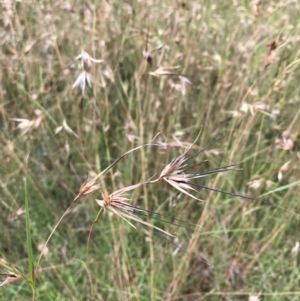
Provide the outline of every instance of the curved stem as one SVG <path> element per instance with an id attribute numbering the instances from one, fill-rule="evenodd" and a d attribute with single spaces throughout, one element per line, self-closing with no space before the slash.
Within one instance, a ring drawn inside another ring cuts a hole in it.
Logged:
<path id="1" fill-rule="evenodd" d="M 89 251 L 89 243 L 92 231 L 95 225 L 103 214 L 104 213 L 104 209 L 102 206 L 98 212 L 98 213 L 89 231 L 89 233 L 87 243 L 86 255 L 87 267 L 89 280 L 91 285 L 91 289 L 92 291 L 91 293 L 94 298 L 95 293 L 94 288 L 92 277 L 90 271 Z"/>
<path id="2" fill-rule="evenodd" d="M 54 233 L 58 226 L 61 222 L 62 220 L 67 214 L 72 206 L 78 198 L 78 195 L 72 202 L 63 214 L 59 220 L 56 224 L 48 237 L 41 250 L 37 263 L 35 267 L 35 275 L 37 274 L 38 268 L 42 257 L 45 249 Z"/>

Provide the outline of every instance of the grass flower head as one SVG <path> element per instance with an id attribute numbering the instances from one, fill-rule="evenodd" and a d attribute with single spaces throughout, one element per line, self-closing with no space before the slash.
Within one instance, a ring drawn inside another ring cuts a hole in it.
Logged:
<path id="1" fill-rule="evenodd" d="M 172 234 L 143 220 L 133 213 L 136 212 L 147 211 L 144 209 L 135 207 L 130 204 L 130 200 L 127 196 L 126 192 L 130 191 L 139 187 L 148 182 L 142 182 L 137 184 L 123 188 L 111 194 L 108 193 L 106 189 L 103 190 L 102 195 L 103 200 L 95 200 L 99 206 L 111 212 L 125 221 L 134 228 L 136 228 L 129 220 L 137 222 L 153 229 L 155 229 L 173 238 L 176 236 Z"/>

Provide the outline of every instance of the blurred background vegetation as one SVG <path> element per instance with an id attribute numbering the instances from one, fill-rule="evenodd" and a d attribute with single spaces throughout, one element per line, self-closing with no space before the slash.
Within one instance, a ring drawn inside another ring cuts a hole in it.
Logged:
<path id="1" fill-rule="evenodd" d="M 74 198 L 87 175 L 93 177 L 126 151 L 150 141 L 160 132 L 155 141 L 165 144 L 163 148 L 145 147 L 128 155 L 101 178 L 109 192 L 134 184 L 158 174 L 175 157 L 179 155 L 202 133 L 189 153 L 194 153 L 227 133 L 226 137 L 194 159 L 195 164 L 208 159 L 205 169 L 247 161 L 242 170 L 222 173 L 203 179 L 201 183 L 213 188 L 254 198 L 278 188 L 287 188 L 268 195 L 262 200 L 254 201 L 201 189 L 195 194 L 206 202 L 198 202 L 164 184 L 143 187 L 130 195 L 133 204 L 168 216 L 170 222 L 178 219 L 199 225 L 197 229 L 161 223 L 149 217 L 147 221 L 178 235 L 173 244 L 140 225 L 135 229 L 109 213 L 102 216 L 92 233 L 88 259 L 86 254 L 88 233 L 99 208 L 93 199 L 101 199 L 101 191 L 81 199 L 63 220 L 45 250 L 37 276 L 37 300 L 252 300 L 258 300 L 258 295 L 265 300 L 299 300 L 299 192 L 298 182 L 300 175 L 300 147 L 299 143 L 300 115 L 300 48 L 300 5 L 298 1 L 203 1 L 175 0 L 43 1 L 8 1 L 1 1 L 0 104 L 1 144 L 0 161 L 1 216 L 0 260 L 28 274 L 25 221 L 24 178 L 27 178 L 30 222 L 34 258 L 36 262 L 44 243 L 55 224 Z M 32 294 L 29 284 L 20 280 L 1 286 L 0 300 L 30 300 Z"/>

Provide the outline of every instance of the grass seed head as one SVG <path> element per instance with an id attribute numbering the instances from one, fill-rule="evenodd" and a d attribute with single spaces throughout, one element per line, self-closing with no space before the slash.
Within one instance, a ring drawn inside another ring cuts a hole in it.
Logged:
<path id="1" fill-rule="evenodd" d="M 176 236 L 160 228 L 155 226 L 150 223 L 146 222 L 136 215 L 135 216 L 134 212 L 139 212 L 143 211 L 148 212 L 144 209 L 135 207 L 129 204 L 130 200 L 125 193 L 129 191 L 137 188 L 146 183 L 147 182 L 142 182 L 137 184 L 123 188 L 111 194 L 104 188 L 102 194 L 102 200 L 95 200 L 98 205 L 103 208 L 110 211 L 115 215 L 118 216 L 125 221 L 131 226 L 136 229 L 136 227 L 130 221 L 134 221 L 153 229 L 155 229 L 173 238 Z"/>
<path id="2" fill-rule="evenodd" d="M 4 281 L 1 284 L 0 282 L 0 287 L 6 284 L 8 284 L 16 281 L 22 278 L 21 276 L 16 274 L 12 272 L 8 273 L 0 273 L 0 275 L 5 277 Z"/>
<path id="3" fill-rule="evenodd" d="M 160 182 L 161 181 L 165 181 L 176 189 L 185 194 L 197 200 L 200 200 L 188 192 L 187 190 L 192 190 L 197 191 L 189 185 L 190 181 L 190 179 L 192 179 L 194 175 L 185 174 L 184 169 L 188 166 L 185 164 L 189 159 L 191 159 L 186 157 L 186 155 L 190 149 L 191 149 L 194 144 L 194 142 L 192 145 L 185 149 L 184 153 L 182 154 L 178 157 L 174 159 L 164 168 L 159 177 Z"/>
<path id="4" fill-rule="evenodd" d="M 100 189 L 101 187 L 101 185 L 97 183 L 96 182 L 97 178 L 94 178 L 91 180 L 89 182 L 87 178 L 81 186 L 79 190 L 79 192 L 75 199 L 75 202 L 80 196 L 85 195 L 91 194 L 95 191 Z"/>
<path id="5" fill-rule="evenodd" d="M 91 57 L 88 53 L 83 50 L 82 50 L 80 54 L 75 58 L 75 62 L 76 61 L 80 60 L 80 67 L 86 69 L 86 68 L 91 66 L 93 62 L 94 63 L 102 63 L 105 61 L 101 59 L 96 59 Z"/>
<path id="6" fill-rule="evenodd" d="M 87 83 L 89 87 L 92 87 L 92 78 L 91 74 L 85 71 L 82 71 L 78 76 L 73 85 L 72 84 L 72 89 L 73 89 L 79 86 L 82 92 L 82 95 L 84 95 L 85 88 Z"/>

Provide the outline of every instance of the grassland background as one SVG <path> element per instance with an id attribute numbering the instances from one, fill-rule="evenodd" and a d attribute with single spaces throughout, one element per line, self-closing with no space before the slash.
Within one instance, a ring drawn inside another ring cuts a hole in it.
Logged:
<path id="1" fill-rule="evenodd" d="M 299 178 L 299 118 L 300 6 L 298 1 L 263 1 L 259 4 L 251 1 L 72 1 L 1 1 L 0 108 L 1 137 L 0 192 L 0 258 L 27 274 L 27 256 L 25 222 L 24 178 L 27 177 L 32 241 L 35 261 L 50 231 L 71 202 L 88 173 L 90 177 L 100 172 L 124 152 L 149 141 L 160 131 L 157 141 L 166 143 L 164 148 L 146 147 L 127 156 L 102 178 L 109 192 L 133 184 L 157 174 L 202 132 L 191 153 L 212 142 L 224 134 L 230 132 L 225 138 L 195 159 L 195 163 L 207 158 L 206 168 L 216 168 L 221 165 L 251 160 L 242 171 L 223 173 L 209 177 L 201 182 L 214 188 L 255 198 L 271 190 L 296 182 Z M 148 220 L 178 234 L 178 242 L 187 252 L 174 252 L 174 246 L 139 224 L 136 230 L 110 214 L 104 214 L 93 231 L 89 247 L 89 260 L 86 256 L 88 231 L 99 209 L 93 199 L 101 197 L 101 191 L 81 199 L 63 221 L 50 241 L 37 276 L 37 300 L 249 300 L 250 296 L 261 292 L 266 300 L 299 300 L 299 259 L 297 245 L 299 241 L 299 187 L 295 186 L 269 195 L 262 201 L 252 201 L 200 189 L 196 195 L 206 202 L 200 203 L 165 185 L 154 185 L 141 188 L 131 195 L 133 204 L 168 215 L 171 220 L 179 219 L 201 225 L 201 232 Z M 93 58 L 105 60 L 102 64 L 93 64 L 89 69 L 93 83 L 91 88 L 87 86 L 83 96 L 79 87 L 71 88 L 81 70 L 74 59 L 83 49 Z M 0 300 L 30 300 L 32 294 L 29 285 L 23 280 L 0 287 Z M 158 71 L 172 70 L 170 75 L 159 75 Z M 14 118 L 28 119 L 20 123 Z M 208 261 L 209 265 L 200 260 L 201 256 Z M 191 80 L 191 87 L 184 79 Z"/>

